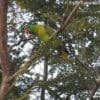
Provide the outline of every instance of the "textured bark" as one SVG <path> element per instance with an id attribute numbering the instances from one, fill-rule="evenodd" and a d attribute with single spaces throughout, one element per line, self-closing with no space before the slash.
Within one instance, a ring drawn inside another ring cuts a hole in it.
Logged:
<path id="1" fill-rule="evenodd" d="M 0 0 L 0 58 L 1 62 L 2 74 L 2 81 L 0 87 L 0 100 L 4 100 L 5 96 L 6 97 L 10 83 L 8 82 L 8 78 L 10 75 L 10 71 L 9 60 L 8 56 L 7 43 L 7 12 L 8 4 L 8 0 Z"/>

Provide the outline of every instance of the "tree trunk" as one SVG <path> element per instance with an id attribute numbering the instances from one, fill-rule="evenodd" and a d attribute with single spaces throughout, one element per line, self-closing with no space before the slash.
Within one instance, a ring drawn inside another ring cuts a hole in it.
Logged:
<path id="1" fill-rule="evenodd" d="M 1 62 L 2 74 L 2 79 L 0 87 L 0 100 L 4 100 L 4 99 L 6 96 L 8 92 L 8 90 L 10 83 L 8 82 L 8 78 L 10 75 L 10 71 L 9 60 L 7 46 L 7 12 L 8 4 L 8 0 L 0 0 L 0 62 L 1 60 L 0 64 Z"/>
<path id="2" fill-rule="evenodd" d="M 43 75 L 44 73 L 43 80 L 46 81 L 47 81 L 48 73 L 48 59 L 45 55 L 44 64 L 44 71 Z M 41 100 L 45 100 L 45 91 L 44 87 L 42 88 L 41 89 Z"/>

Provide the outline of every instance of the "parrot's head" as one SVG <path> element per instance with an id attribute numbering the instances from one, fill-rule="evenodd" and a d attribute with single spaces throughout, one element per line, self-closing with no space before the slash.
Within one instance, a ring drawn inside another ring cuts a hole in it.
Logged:
<path id="1" fill-rule="evenodd" d="M 23 29 L 24 32 L 27 33 L 31 33 L 31 25 L 25 25 Z"/>
<path id="2" fill-rule="evenodd" d="M 32 33 L 33 31 L 33 25 L 37 24 L 37 20 L 35 19 L 29 22 L 25 23 L 24 24 L 22 30 L 23 28 L 23 32 L 28 33 Z"/>

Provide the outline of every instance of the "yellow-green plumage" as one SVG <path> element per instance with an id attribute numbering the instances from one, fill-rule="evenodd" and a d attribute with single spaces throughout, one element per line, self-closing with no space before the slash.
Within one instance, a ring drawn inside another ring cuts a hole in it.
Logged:
<path id="1" fill-rule="evenodd" d="M 49 36 L 47 32 L 46 31 L 45 27 L 42 25 L 37 25 L 35 31 L 36 32 L 38 37 L 39 37 L 39 39 L 43 41 L 47 41 L 49 38 Z"/>
<path id="2" fill-rule="evenodd" d="M 49 38 L 49 36 L 44 25 L 32 24 L 34 25 L 28 25 L 28 27 L 27 27 L 31 33 L 37 35 L 38 37 L 41 41 L 47 41 Z"/>

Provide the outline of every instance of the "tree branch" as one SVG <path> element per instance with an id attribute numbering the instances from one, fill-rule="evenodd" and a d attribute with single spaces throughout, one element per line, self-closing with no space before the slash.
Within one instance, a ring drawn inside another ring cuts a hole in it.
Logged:
<path id="1" fill-rule="evenodd" d="M 65 20 L 66 21 L 63 21 L 62 25 L 58 31 L 55 35 L 59 35 L 57 34 L 62 33 L 66 26 L 68 26 L 73 16 L 76 12 L 81 4 L 82 4 L 84 0 L 80 0 L 80 1 L 74 8 L 70 14 Z"/>
<path id="2" fill-rule="evenodd" d="M 90 92 L 89 100 L 93 100 L 93 97 L 100 86 L 100 79 L 98 80 L 96 80 L 96 85 L 93 89 L 91 93 Z"/>
<path id="3" fill-rule="evenodd" d="M 11 73 L 10 66 L 11 68 L 9 61 L 9 55 L 8 57 L 9 53 L 8 55 L 7 40 L 7 16 L 8 2 L 7 0 L 0 0 L 0 58 L 1 62 L 2 74 L 2 81 L 0 87 L 0 100 L 4 100 L 5 96 L 7 95 L 8 89 L 10 85 L 10 84 L 7 79 L 8 79 L 9 76 L 10 78 Z"/>

